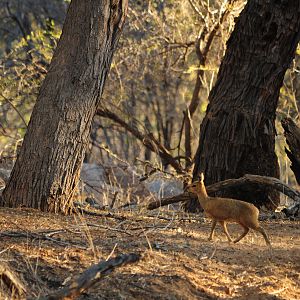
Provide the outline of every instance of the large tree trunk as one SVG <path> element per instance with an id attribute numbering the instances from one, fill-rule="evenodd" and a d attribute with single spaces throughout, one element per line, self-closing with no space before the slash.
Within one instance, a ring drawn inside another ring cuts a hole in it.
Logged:
<path id="1" fill-rule="evenodd" d="M 22 147 L 12 172 L 11 178 L 3 193 L 2 205 L 11 207 L 24 206 L 54 212 L 68 212 L 72 201 L 72 196 L 78 182 L 80 170 L 88 140 L 91 122 L 103 91 L 104 84 L 110 67 L 112 56 L 117 44 L 123 25 L 127 8 L 127 0 L 72 0 L 68 10 L 62 34 L 50 66 L 49 71 L 39 93 Z"/>
<path id="2" fill-rule="evenodd" d="M 227 50 L 220 67 L 216 83 L 209 97 L 209 103 L 206 114 L 201 126 L 199 145 L 195 158 L 194 180 L 200 172 L 204 172 L 207 185 L 229 178 L 238 178 L 248 173 L 279 178 L 279 170 L 277 158 L 274 150 L 275 142 L 275 115 L 279 94 L 283 81 L 284 75 L 292 60 L 300 37 L 300 0 L 283 1 L 271 0 L 249 0 L 238 19 L 234 30 L 227 44 Z M 278 205 L 279 199 L 278 193 L 273 193 L 268 189 L 259 189 L 253 186 L 246 188 L 231 189 L 218 195 L 250 201 L 259 207 L 263 204 L 274 209 Z M 198 206 L 194 200 L 187 203 L 187 210 L 195 210 Z"/>

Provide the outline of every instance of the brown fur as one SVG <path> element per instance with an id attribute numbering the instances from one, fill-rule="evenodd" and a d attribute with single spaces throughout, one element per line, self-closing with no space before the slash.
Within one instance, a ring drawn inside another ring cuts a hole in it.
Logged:
<path id="1" fill-rule="evenodd" d="M 233 242 L 235 243 L 239 241 L 248 233 L 250 229 L 256 230 L 262 234 L 267 244 L 267 245 L 271 246 L 269 239 L 264 229 L 260 225 L 258 220 L 259 210 L 252 204 L 242 201 L 234 199 L 215 197 L 208 197 L 204 183 L 204 176 L 201 172 L 201 180 L 193 183 L 189 185 L 188 190 L 193 193 L 197 195 L 200 203 L 205 212 L 213 221 L 211 232 L 209 239 L 213 239 L 214 231 L 217 222 L 220 223 L 230 243 L 232 240 L 227 230 L 226 223 L 229 222 L 234 222 L 239 224 L 245 229 L 242 235 Z"/>

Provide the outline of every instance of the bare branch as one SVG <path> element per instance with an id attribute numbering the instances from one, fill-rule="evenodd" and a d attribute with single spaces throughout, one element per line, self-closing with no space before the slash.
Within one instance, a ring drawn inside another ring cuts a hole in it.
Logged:
<path id="1" fill-rule="evenodd" d="M 166 198 L 161 199 L 151 202 L 147 205 L 147 209 L 150 210 L 152 210 L 167 205 L 176 203 L 190 200 L 193 196 L 193 195 L 187 192 L 185 192 L 182 194 Z M 194 197 L 195 199 L 197 198 L 195 197 Z"/>
<path id="2" fill-rule="evenodd" d="M 199 62 L 196 80 L 191 101 L 189 106 L 185 112 L 184 115 L 185 139 L 185 157 L 192 157 L 191 138 L 192 117 L 200 103 L 199 93 L 203 85 L 202 78 L 204 74 L 204 69 L 200 66 L 205 66 L 209 51 L 211 47 L 213 40 L 221 25 L 224 21 L 230 11 L 230 4 L 233 2 L 230 0 L 226 8 L 221 15 L 218 21 L 214 25 L 208 36 L 204 49 L 201 52 L 200 46 L 201 40 L 204 40 L 207 32 L 208 28 L 204 28 L 199 36 L 198 40 L 195 42 L 195 46 L 196 52 Z M 186 167 L 192 166 L 192 163 L 187 161 Z M 192 5 L 192 1 L 188 1 L 191 3 Z"/>
<path id="3" fill-rule="evenodd" d="M 190 4 L 192 8 L 195 12 L 195 13 L 199 15 L 204 22 L 205 22 L 206 19 L 200 10 L 192 0 L 188 0 L 188 1 Z"/>
<path id="4" fill-rule="evenodd" d="M 110 273 L 117 267 L 119 267 L 125 264 L 132 263 L 139 261 L 141 255 L 132 253 L 130 254 L 123 254 L 111 259 L 107 261 L 101 261 L 97 264 L 92 266 L 84 271 L 79 277 L 78 279 L 73 279 L 70 284 L 66 287 L 45 297 L 41 297 L 40 299 L 48 300 L 71 299 L 77 297 L 100 280 L 104 276 Z"/>
<path id="5" fill-rule="evenodd" d="M 21 119 L 27 129 L 27 124 L 24 118 L 18 109 L 10 100 L 11 99 L 9 99 L 2 94 L 0 94 L 1 97 L 10 104 L 10 105 L 17 113 Z"/>
<path id="6" fill-rule="evenodd" d="M 16 23 L 20 30 L 24 39 L 26 40 L 26 36 L 27 36 L 26 32 L 22 23 L 17 16 L 18 15 L 13 14 L 11 10 L 9 5 L 9 1 L 7 1 L 6 4 L 6 8 L 8 16 Z"/>
<path id="7" fill-rule="evenodd" d="M 12 296 L 12 295 L 18 294 L 19 296 L 24 295 L 25 292 L 26 294 L 26 289 L 24 285 L 20 279 L 17 276 L 7 265 L 2 262 L 0 265 L 0 282 L 2 291 L 4 291 L 4 287 L 6 287 L 11 293 L 10 297 L 7 296 L 7 300 L 9 297 L 16 298 Z"/>
<path id="8" fill-rule="evenodd" d="M 139 131 L 136 127 L 132 127 L 118 116 L 112 112 L 105 108 L 98 108 L 97 112 L 96 114 L 103 117 L 110 119 L 120 125 L 129 132 L 133 135 L 139 140 L 149 149 L 153 152 L 158 154 L 164 161 L 172 166 L 178 173 L 183 174 L 184 172 L 180 164 L 176 161 L 168 150 L 154 137 L 152 133 L 144 134 Z"/>

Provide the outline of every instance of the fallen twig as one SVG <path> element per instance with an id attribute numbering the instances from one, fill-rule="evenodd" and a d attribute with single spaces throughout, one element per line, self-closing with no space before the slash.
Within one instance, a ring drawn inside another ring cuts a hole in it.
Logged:
<path id="1" fill-rule="evenodd" d="M 2 263 L 0 265 L 0 283 L 2 290 L 2 292 L 4 292 L 4 288 L 5 286 L 7 290 L 9 290 L 11 294 L 10 297 L 12 297 L 12 295 L 18 294 L 19 296 L 23 295 L 26 291 L 25 287 L 21 281 L 8 266 Z M 8 296 L 7 299 L 9 298 Z"/>
<path id="2" fill-rule="evenodd" d="M 88 210 L 78 205 L 76 205 L 76 209 L 80 212 L 88 215 L 97 216 L 108 218 L 111 218 L 123 221 L 123 220 L 127 219 L 125 217 L 116 215 L 111 213 L 112 212 L 104 213 L 96 212 Z"/>
<path id="3" fill-rule="evenodd" d="M 151 202 L 147 205 L 147 209 L 150 210 L 152 210 L 162 206 L 165 206 L 170 204 L 177 203 L 182 201 L 186 201 L 192 198 L 193 196 L 193 194 L 186 192 L 185 192 L 182 194 L 166 198 L 161 199 Z"/>
<path id="4" fill-rule="evenodd" d="M 49 300 L 70 299 L 74 299 L 80 295 L 81 293 L 85 291 L 96 283 L 102 277 L 112 272 L 116 268 L 128 263 L 132 263 L 136 262 L 140 259 L 140 255 L 132 253 L 130 254 L 123 254 L 116 257 L 112 258 L 107 261 L 102 261 L 97 264 L 92 266 L 84 271 L 79 277 L 78 279 L 73 279 L 70 284 L 66 287 L 58 291 L 43 297 L 38 298 L 41 300 Z"/>
<path id="5" fill-rule="evenodd" d="M 36 239 L 45 240 L 53 242 L 62 246 L 70 246 L 75 247 L 81 249 L 87 249 L 85 248 L 87 247 L 76 244 L 60 240 L 52 238 L 52 237 L 45 235 L 37 233 L 28 232 L 24 231 L 25 232 L 12 231 L 9 231 L 5 232 L 1 232 L 0 235 L 1 236 L 15 237 L 16 238 L 21 237 Z"/>
<path id="6" fill-rule="evenodd" d="M 103 225 L 95 224 L 91 223 L 87 223 L 87 226 L 101 228 L 111 231 L 114 231 L 127 234 L 127 235 L 131 236 L 133 235 L 129 232 L 125 230 L 115 228 Z"/>

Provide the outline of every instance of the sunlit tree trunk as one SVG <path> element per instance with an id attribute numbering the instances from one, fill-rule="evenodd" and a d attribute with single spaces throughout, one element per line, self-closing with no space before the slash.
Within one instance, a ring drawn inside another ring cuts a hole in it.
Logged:
<path id="1" fill-rule="evenodd" d="M 10 180 L 3 193 L 1 203 L 6 206 L 13 207 L 24 206 L 54 212 L 68 212 L 71 206 L 73 193 L 78 183 L 79 174 L 88 140 L 92 118 L 99 103 L 114 51 L 116 47 L 123 25 L 127 8 L 127 0 L 72 0 L 68 10 L 61 37 L 50 66 L 49 71 L 41 88 L 20 153 L 14 166 Z"/>
<path id="2" fill-rule="evenodd" d="M 199 145 L 195 158 L 194 178 L 195 180 L 200 172 L 205 172 L 205 181 L 207 185 L 229 178 L 237 178 L 247 173 L 277 177 L 279 176 L 279 170 L 277 158 L 275 152 L 275 115 L 280 89 L 283 83 L 284 75 L 292 60 L 300 37 L 300 0 L 285 1 L 269 0 L 249 0 L 241 14 L 237 20 L 234 31 L 227 43 L 227 49 L 219 71 L 216 83 L 209 97 L 209 103 L 205 117 L 201 125 Z M 264 205 L 274 208 L 278 205 L 279 195 L 268 190 L 248 185 L 247 188 L 238 188 L 224 191 L 218 195 L 250 201 L 258 206 Z M 198 205 L 196 201 L 190 201 L 187 205 L 188 210 L 195 210 Z"/>

